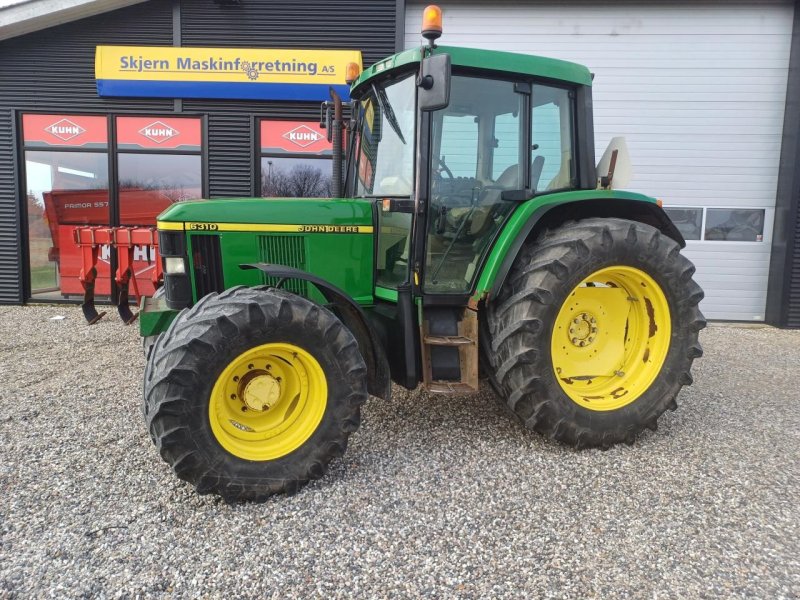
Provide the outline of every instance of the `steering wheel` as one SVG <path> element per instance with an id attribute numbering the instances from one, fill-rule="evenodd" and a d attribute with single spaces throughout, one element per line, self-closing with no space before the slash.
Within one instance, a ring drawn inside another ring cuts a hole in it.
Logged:
<path id="1" fill-rule="evenodd" d="M 446 173 L 450 179 L 454 179 L 454 176 L 452 172 L 446 164 L 443 156 L 441 157 L 435 157 L 436 166 L 435 166 L 437 174 L 441 177 L 442 172 Z"/>

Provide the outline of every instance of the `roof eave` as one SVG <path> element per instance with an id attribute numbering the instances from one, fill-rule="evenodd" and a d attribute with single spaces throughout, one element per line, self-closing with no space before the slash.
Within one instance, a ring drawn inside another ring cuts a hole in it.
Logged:
<path id="1" fill-rule="evenodd" d="M 146 1 L 147 0 L 29 0 L 0 8 L 0 41 L 17 37 L 66 23 L 108 12 Z"/>

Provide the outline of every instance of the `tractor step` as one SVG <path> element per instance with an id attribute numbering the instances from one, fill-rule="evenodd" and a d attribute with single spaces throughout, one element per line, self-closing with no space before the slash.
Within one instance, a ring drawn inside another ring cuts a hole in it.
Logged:
<path id="1" fill-rule="evenodd" d="M 432 393 L 453 394 L 463 394 L 476 392 L 477 390 L 472 387 L 468 384 L 459 382 L 435 381 L 427 385 L 427 390 Z"/>
<path id="2" fill-rule="evenodd" d="M 424 309 L 421 336 L 423 375 L 423 385 L 429 392 L 454 394 L 475 392 L 479 389 L 478 376 L 478 327 L 477 312 L 467 307 L 432 307 Z"/>
<path id="3" fill-rule="evenodd" d="M 429 345 L 455 347 L 466 345 L 475 344 L 475 340 L 464 336 L 441 336 L 429 335 L 424 338 L 424 343 Z"/>

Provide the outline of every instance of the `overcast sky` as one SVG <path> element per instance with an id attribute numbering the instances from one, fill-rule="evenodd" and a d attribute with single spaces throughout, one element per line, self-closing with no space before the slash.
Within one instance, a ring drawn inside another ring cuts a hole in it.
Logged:
<path id="1" fill-rule="evenodd" d="M 0 0 L 0 7 L 8 6 L 13 4 L 17 4 L 25 1 L 27 0 Z"/>

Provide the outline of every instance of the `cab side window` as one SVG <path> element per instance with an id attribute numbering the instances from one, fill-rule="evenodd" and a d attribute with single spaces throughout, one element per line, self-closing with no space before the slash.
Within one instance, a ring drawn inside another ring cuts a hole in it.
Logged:
<path id="1" fill-rule="evenodd" d="M 573 125 L 573 103 L 568 90 L 535 84 L 532 88 L 532 178 L 531 185 L 537 192 L 541 192 L 571 188 L 576 186 Z"/>

